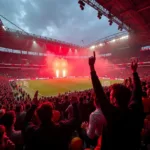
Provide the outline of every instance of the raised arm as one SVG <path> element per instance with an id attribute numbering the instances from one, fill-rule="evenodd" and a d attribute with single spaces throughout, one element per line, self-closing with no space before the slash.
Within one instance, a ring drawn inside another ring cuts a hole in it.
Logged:
<path id="1" fill-rule="evenodd" d="M 131 98 L 129 106 L 131 109 L 135 108 L 136 105 L 136 108 L 141 109 L 141 112 L 143 108 L 142 101 L 142 91 L 140 79 L 137 72 L 138 62 L 134 60 L 131 64 L 131 68 L 133 73 L 133 89 Z"/>
<path id="2" fill-rule="evenodd" d="M 38 91 L 36 91 L 33 99 L 32 102 L 33 103 L 31 107 L 28 112 L 27 112 L 25 117 L 24 122 L 23 132 L 25 133 L 26 129 L 29 128 L 35 128 L 35 126 L 32 122 L 32 119 L 36 109 L 38 105 L 38 98 L 37 100 L 38 95 Z"/>
<path id="3" fill-rule="evenodd" d="M 26 116 L 24 120 L 24 126 L 26 127 L 28 124 L 29 123 L 31 122 L 32 118 L 37 107 L 36 105 L 32 105 L 28 112 L 27 111 Z"/>
<path id="4" fill-rule="evenodd" d="M 112 107 L 111 106 L 108 99 L 107 99 L 102 86 L 100 81 L 96 73 L 94 65 L 96 60 L 95 53 L 94 51 L 93 56 L 94 57 L 90 57 L 89 60 L 89 64 L 91 72 L 92 86 L 93 84 L 94 91 L 96 95 L 96 98 L 98 102 L 105 117 L 107 118 L 107 117 L 111 112 Z"/>

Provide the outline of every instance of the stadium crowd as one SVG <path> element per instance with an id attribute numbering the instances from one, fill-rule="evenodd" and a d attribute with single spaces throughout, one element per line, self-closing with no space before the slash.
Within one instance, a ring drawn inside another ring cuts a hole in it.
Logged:
<path id="1" fill-rule="evenodd" d="M 94 66 L 96 59 L 95 52 L 93 56 L 89 58 L 89 63 L 91 74 L 91 78 L 93 86 L 93 89 L 82 91 L 69 92 L 64 94 L 53 97 L 39 97 L 37 90 L 32 100 L 29 94 L 24 91 L 21 87 L 17 85 L 15 81 L 9 82 L 8 78 L 4 77 L 0 77 L 0 150 L 35 150 L 47 149 L 76 150 L 92 149 L 99 150 L 134 150 L 147 149 L 150 144 L 150 83 L 147 79 L 141 82 L 140 81 L 137 71 L 137 61 L 133 61 L 131 64 L 131 69 L 133 77 L 125 80 L 124 84 L 115 84 L 109 87 L 102 87 L 95 70 Z"/>
<path id="2" fill-rule="evenodd" d="M 37 55 L 32 55 L 20 53 L 16 53 L 8 52 L 1 51 L 2 48 L 0 46 L 0 74 L 1 76 L 5 76 L 8 78 L 18 79 L 27 78 L 44 78 L 55 76 L 55 73 L 56 69 L 53 69 L 49 70 L 49 68 L 53 68 L 51 60 L 49 63 L 51 64 L 50 67 L 47 61 L 46 56 L 42 55 L 43 56 Z M 130 60 L 129 57 L 124 57 L 120 58 L 117 56 L 111 56 L 109 57 L 102 57 L 102 59 L 99 59 L 98 63 L 99 65 L 97 69 L 97 73 L 99 77 L 107 77 L 112 79 L 117 78 L 125 78 L 128 76 L 130 76 L 129 65 Z M 76 63 L 74 63 L 74 59 L 71 59 L 65 58 L 71 67 L 71 70 L 69 72 L 68 76 L 89 76 L 88 67 L 84 67 L 85 66 L 88 58 L 84 59 L 84 60 L 84 61 L 82 57 L 77 59 Z M 149 77 L 150 72 L 149 65 L 150 52 L 148 51 L 141 51 L 138 57 L 140 62 L 139 69 L 139 74 L 141 78 Z M 77 72 L 76 70 L 82 68 L 83 66 L 82 72 L 80 71 Z M 70 70 L 70 69 L 70 68 L 65 68 L 66 70 Z M 104 63 L 102 66 L 101 61 Z M 52 59 L 51 57 L 47 59 Z M 107 66 L 103 67 L 105 65 L 104 64 L 105 64 Z M 82 67 L 81 66 L 82 63 Z"/>
<path id="3" fill-rule="evenodd" d="M 53 70 L 51 71 L 47 70 L 43 70 L 43 68 L 29 68 L 29 67 L 24 69 L 20 68 L 16 69 L 17 68 L 0 68 L 0 76 L 2 76 L 11 79 L 25 79 L 46 78 L 53 78 L 55 75 Z M 123 79 L 127 77 L 131 74 L 129 70 L 129 67 L 126 67 L 122 69 L 119 67 L 115 69 L 115 67 L 111 66 L 113 67 L 109 69 L 107 68 L 103 71 L 105 72 L 101 72 L 101 69 L 98 69 L 97 73 L 99 77 L 104 77 L 112 79 L 118 78 Z M 147 67 L 140 67 L 139 70 L 139 74 L 141 78 L 145 78 L 149 79 L 150 75 L 150 69 Z M 87 72 L 79 74 L 81 73 L 79 72 L 75 72 L 75 69 L 74 72 L 76 77 L 81 76 L 89 76 L 89 74 Z M 72 76 L 74 75 L 72 72 L 71 74 L 67 76 Z"/>

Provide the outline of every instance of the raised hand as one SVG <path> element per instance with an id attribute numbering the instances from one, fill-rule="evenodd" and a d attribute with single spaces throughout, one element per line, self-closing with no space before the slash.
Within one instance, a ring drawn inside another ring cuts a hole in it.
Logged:
<path id="1" fill-rule="evenodd" d="M 90 66 L 94 66 L 96 60 L 95 51 L 93 51 L 93 56 L 89 58 L 89 64 Z"/>
<path id="2" fill-rule="evenodd" d="M 89 125 L 88 122 L 84 122 L 81 124 L 81 128 L 86 130 L 87 129 Z"/>
<path id="3" fill-rule="evenodd" d="M 138 59 L 135 60 L 135 58 L 131 63 L 131 69 L 133 73 L 137 71 L 138 65 Z"/>
<path id="4" fill-rule="evenodd" d="M 33 101 L 32 102 L 36 105 L 38 105 L 39 101 L 38 100 L 38 91 L 36 91 L 34 95 Z"/>

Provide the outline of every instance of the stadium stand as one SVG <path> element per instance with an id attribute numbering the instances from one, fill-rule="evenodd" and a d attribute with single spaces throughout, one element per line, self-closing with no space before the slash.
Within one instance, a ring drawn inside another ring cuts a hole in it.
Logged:
<path id="1" fill-rule="evenodd" d="M 110 133 L 102 132 L 100 126 L 96 125 L 98 122 L 109 129 L 112 123 L 110 125 L 105 123 L 106 121 L 102 121 L 102 112 L 99 112 L 99 103 L 102 107 L 104 101 L 104 105 L 106 100 L 96 101 L 95 96 L 92 90 L 87 90 L 80 92 L 73 92 L 64 94 L 54 97 L 44 97 L 38 98 L 38 92 L 36 92 L 33 101 L 29 94 L 24 91 L 21 87 L 18 87 L 15 81 L 9 82 L 8 78 L 4 77 L 0 78 L 1 97 L 0 98 L 1 105 L 0 112 L 1 119 L 0 120 L 1 124 L 5 126 L 7 135 L 9 139 L 13 142 L 12 147 L 16 146 L 16 149 L 21 149 L 25 146 L 25 149 L 46 149 L 47 147 L 57 149 L 67 149 L 68 143 L 72 140 L 70 147 L 83 147 L 81 140 L 85 141 L 87 147 L 94 147 L 97 145 L 97 149 L 100 145 L 105 147 L 108 146 L 104 144 L 96 145 L 96 137 L 102 134 L 111 135 L 118 140 L 121 135 L 117 132 L 119 132 L 124 135 L 126 134 L 117 130 L 123 130 L 127 132 L 127 133 L 123 140 L 119 141 L 120 145 L 113 140 L 113 145 L 117 150 L 122 145 L 126 145 L 125 149 L 134 149 L 134 146 L 139 146 L 135 143 L 139 140 L 137 137 L 140 137 L 140 133 L 141 129 L 142 129 L 142 142 L 145 143 L 140 145 L 144 146 L 149 144 L 149 130 L 150 126 L 149 115 L 150 110 L 149 95 L 150 85 L 148 80 L 143 80 L 142 84 L 143 96 L 142 100 L 144 107 L 146 118 L 144 122 L 144 127 L 143 130 L 142 125 L 144 118 L 140 112 L 133 117 L 135 122 L 130 123 L 128 124 L 131 128 L 124 126 L 118 119 L 119 127 L 112 129 Z M 104 96 L 97 95 L 97 89 L 101 90 L 100 89 L 97 84 L 95 73 L 92 69 L 92 80 L 97 99 Z M 43 126 L 36 127 L 39 123 L 36 118 L 32 121 L 35 125 L 28 124 L 32 117 L 35 111 L 41 122 Z M 137 80 L 132 86 L 132 83 L 126 80 L 125 84 L 130 90 L 134 92 L 134 87 Z M 117 91 L 117 86 L 120 86 L 119 92 L 127 92 L 125 86 L 121 85 L 114 85 Z M 111 87 L 105 87 L 104 90 L 108 99 L 111 92 Z M 108 123 L 109 121 L 105 113 L 107 109 L 101 108 Z M 97 117 L 95 116 L 100 115 L 97 121 L 92 122 L 92 117 Z M 112 135 L 114 129 L 119 135 Z M 86 122 L 89 122 L 95 128 L 90 127 Z M 12 94 L 14 90 L 18 91 L 16 95 Z M 138 80 L 136 72 L 134 73 L 135 79 Z M 77 136 L 81 139 L 72 139 L 72 138 Z M 25 73 L 23 72 L 19 75 L 23 77 Z M 128 139 L 130 135 L 135 140 Z M 117 105 L 117 101 L 112 105 Z M 56 124 L 52 123 L 52 120 L 56 122 Z M 75 142 L 78 145 L 73 146 Z M 129 98 L 125 97 L 125 101 Z M 96 113 L 94 110 L 96 105 Z M 29 74 L 30 78 L 33 75 Z M 121 100 L 123 101 L 121 93 Z M 135 66 L 131 67 L 134 69 Z M 130 112 L 131 114 L 134 112 Z M 86 132 L 83 134 L 82 132 Z M 87 135 L 85 134 L 87 131 Z M 140 144 L 140 140 L 138 143 Z M 90 64 L 91 67 L 91 61 Z"/>

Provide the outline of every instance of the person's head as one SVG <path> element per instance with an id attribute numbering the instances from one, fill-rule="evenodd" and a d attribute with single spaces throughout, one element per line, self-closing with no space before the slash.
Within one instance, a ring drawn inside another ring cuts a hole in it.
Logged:
<path id="1" fill-rule="evenodd" d="M 78 137 L 76 137 L 72 139 L 70 145 L 70 150 L 82 150 L 83 148 L 83 141 Z"/>
<path id="2" fill-rule="evenodd" d="M 22 107 L 19 103 L 17 106 L 16 104 L 16 113 L 20 113 L 22 111 Z"/>
<path id="3" fill-rule="evenodd" d="M 132 79 L 130 77 L 126 79 L 125 81 L 125 85 L 127 88 L 131 88 L 130 87 L 132 83 Z"/>
<path id="4" fill-rule="evenodd" d="M 77 101 L 77 97 L 73 96 L 72 97 L 70 101 L 71 104 L 77 103 L 78 99 Z"/>
<path id="5" fill-rule="evenodd" d="M 110 89 L 110 103 L 116 107 L 125 108 L 129 107 L 128 106 L 129 100 L 130 102 L 131 93 L 129 89 L 125 86 L 121 84 L 113 84 Z"/>
<path id="6" fill-rule="evenodd" d="M 9 111 L 7 112 L 6 112 L 4 116 L 2 118 L 2 123 L 8 130 L 10 128 L 15 124 L 16 120 L 16 115 L 14 111 Z"/>
<path id="7" fill-rule="evenodd" d="M 68 101 L 68 96 L 65 96 L 65 101 Z"/>
<path id="8" fill-rule="evenodd" d="M 83 97 L 80 97 L 79 100 L 80 103 L 83 103 L 83 99 L 84 101 Z"/>
<path id="9" fill-rule="evenodd" d="M 92 96 L 91 95 L 90 91 L 88 94 L 88 97 Z"/>
<path id="10" fill-rule="evenodd" d="M 6 112 L 5 109 L 0 109 L 0 118 L 3 117 L 3 116 L 5 113 Z"/>
<path id="11" fill-rule="evenodd" d="M 25 109 L 27 111 L 30 109 L 31 105 L 30 104 L 26 104 Z"/>
<path id="12" fill-rule="evenodd" d="M 53 112 L 52 114 L 53 108 L 53 107 L 52 103 L 48 102 L 44 102 L 46 103 L 41 104 L 37 109 L 36 113 L 39 119 L 42 124 L 48 123 L 52 121 L 52 116 Z"/>

